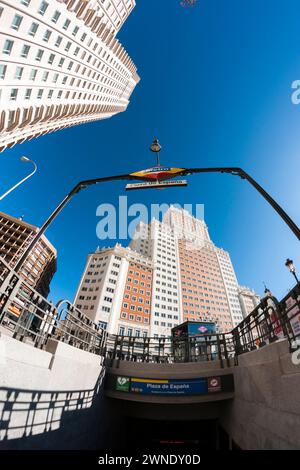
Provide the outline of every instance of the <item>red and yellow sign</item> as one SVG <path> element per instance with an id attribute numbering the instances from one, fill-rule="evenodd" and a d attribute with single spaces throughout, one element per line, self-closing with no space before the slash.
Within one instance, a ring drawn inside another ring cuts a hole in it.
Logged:
<path id="1" fill-rule="evenodd" d="M 151 181 L 156 180 L 165 180 L 173 177 L 186 170 L 183 168 L 175 168 L 159 166 L 155 166 L 157 167 L 154 167 L 139 171 L 131 174 L 130 176 L 133 176 L 140 179 L 149 180 Z"/>

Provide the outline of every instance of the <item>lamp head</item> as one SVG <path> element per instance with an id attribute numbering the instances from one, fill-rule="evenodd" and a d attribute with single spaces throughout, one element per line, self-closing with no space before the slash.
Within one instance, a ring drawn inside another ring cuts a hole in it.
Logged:
<path id="1" fill-rule="evenodd" d="M 19 160 L 26 162 L 30 161 L 28 157 L 24 156 L 23 156 L 19 158 L 21 159 Z"/>
<path id="2" fill-rule="evenodd" d="M 264 282 L 264 287 L 265 287 L 264 291 L 265 297 L 271 297 L 273 296 L 272 292 L 268 288 Z"/>
<path id="3" fill-rule="evenodd" d="M 294 265 L 293 260 L 292 260 L 288 258 L 286 261 L 285 265 L 289 270 L 291 273 L 295 273 L 296 270 Z"/>
<path id="4" fill-rule="evenodd" d="M 161 146 L 159 143 L 158 139 L 154 139 L 150 147 L 150 150 L 153 152 L 158 153 L 160 152 L 162 147 Z"/>

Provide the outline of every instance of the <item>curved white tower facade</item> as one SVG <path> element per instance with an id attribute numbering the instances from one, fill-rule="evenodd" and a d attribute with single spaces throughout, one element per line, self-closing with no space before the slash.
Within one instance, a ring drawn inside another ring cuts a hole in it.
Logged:
<path id="1" fill-rule="evenodd" d="M 131 94 L 139 80 L 135 66 L 123 47 L 115 37 L 136 4 L 134 0 L 0 0 L 0 151 L 29 139 L 70 126 L 110 117 L 127 109 Z"/>

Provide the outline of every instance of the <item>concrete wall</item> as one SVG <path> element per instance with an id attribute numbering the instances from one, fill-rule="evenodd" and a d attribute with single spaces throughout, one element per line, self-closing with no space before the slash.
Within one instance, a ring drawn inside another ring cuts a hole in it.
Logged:
<path id="1" fill-rule="evenodd" d="M 22 343 L 2 334 L 0 340 L 0 449 L 93 449 L 100 448 L 106 431 L 106 423 L 110 422 L 107 417 L 102 388 L 103 368 L 101 357 L 82 351 L 62 343 L 51 342 L 47 351 L 41 351 L 27 344 Z"/>
<path id="2" fill-rule="evenodd" d="M 221 416 L 221 423 L 239 447 L 246 450 L 289 449 L 300 449 L 300 365 L 293 366 L 286 339 L 256 351 L 245 354 L 239 357 L 239 366 L 233 369 L 235 381 L 235 397 L 233 401 L 224 404 L 224 410 Z"/>

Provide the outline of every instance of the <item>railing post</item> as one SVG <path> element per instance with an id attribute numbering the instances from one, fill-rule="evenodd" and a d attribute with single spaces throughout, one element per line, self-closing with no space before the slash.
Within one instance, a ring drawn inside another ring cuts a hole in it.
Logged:
<path id="1" fill-rule="evenodd" d="M 13 302 L 13 301 L 17 294 L 21 284 L 22 280 L 15 275 L 14 274 L 10 276 L 9 276 L 2 285 L 1 288 L 2 293 L 1 297 L 0 310 L 0 325 L 1 325 L 5 316 L 6 310 L 5 310 L 8 304 Z M 12 280 L 13 278 L 13 282 L 11 286 L 9 283 L 11 279 Z M 2 289 L 3 286 L 3 291 Z"/>
<path id="2" fill-rule="evenodd" d="M 228 355 L 227 344 L 225 336 L 225 334 L 222 334 L 223 338 L 224 348 L 224 353 L 228 368 L 230 366 L 229 357 Z"/>
<path id="3" fill-rule="evenodd" d="M 118 341 L 119 338 L 116 334 L 115 339 L 114 345 L 113 356 L 113 360 L 117 359 L 116 358 L 117 353 L 117 349 Z"/>

